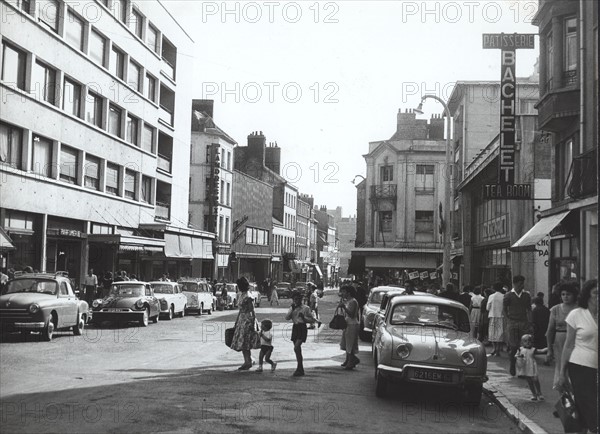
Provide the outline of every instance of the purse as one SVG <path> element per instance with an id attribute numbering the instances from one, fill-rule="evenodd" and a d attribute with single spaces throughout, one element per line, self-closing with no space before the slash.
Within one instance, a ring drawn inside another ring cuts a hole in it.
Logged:
<path id="1" fill-rule="evenodd" d="M 233 327 L 225 330 L 225 344 L 229 347 L 231 347 L 235 330 L 235 327 Z"/>
<path id="2" fill-rule="evenodd" d="M 580 416 L 576 408 L 574 398 L 570 392 L 563 392 L 555 405 L 556 410 L 562 423 L 565 433 L 580 432 L 582 428 Z"/>
<path id="3" fill-rule="evenodd" d="M 342 330 L 346 328 L 347 324 L 343 314 L 341 313 L 341 309 L 338 307 L 335 312 L 333 317 L 329 324 L 329 328 L 336 330 Z"/>

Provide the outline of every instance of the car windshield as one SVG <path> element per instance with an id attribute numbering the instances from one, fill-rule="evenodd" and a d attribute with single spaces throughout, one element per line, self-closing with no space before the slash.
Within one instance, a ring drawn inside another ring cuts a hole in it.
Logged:
<path id="1" fill-rule="evenodd" d="M 291 283 L 278 283 L 277 286 L 278 288 L 285 289 L 289 289 L 291 285 L 289 284 Z"/>
<path id="2" fill-rule="evenodd" d="M 372 292 L 369 296 L 368 300 L 368 304 L 380 304 L 385 293 L 382 291 L 378 291 L 376 292 Z"/>
<path id="3" fill-rule="evenodd" d="M 155 294 L 173 294 L 174 290 L 172 285 L 164 284 L 153 284 L 152 286 L 154 290 Z"/>
<path id="4" fill-rule="evenodd" d="M 469 319 L 467 313 L 461 309 L 455 307 L 435 304 L 415 303 L 402 303 L 394 306 L 391 315 L 390 325 L 415 324 L 430 326 L 443 327 L 467 332 L 470 330 Z"/>
<path id="5" fill-rule="evenodd" d="M 41 293 L 53 295 L 57 294 L 58 285 L 57 282 L 51 280 L 31 279 L 17 279 L 19 280 L 14 280 L 8 283 L 8 285 L 6 293 L 17 293 L 22 292 Z"/>
<path id="6" fill-rule="evenodd" d="M 144 290 L 144 286 L 142 285 L 122 284 L 124 285 L 113 285 L 110 291 L 110 296 L 119 297 L 136 297 L 143 296 L 145 291 Z"/>
<path id="7" fill-rule="evenodd" d="M 199 292 L 200 287 L 201 286 L 194 282 L 185 282 L 180 284 L 182 291 L 189 292 L 195 292 L 195 293 Z"/>

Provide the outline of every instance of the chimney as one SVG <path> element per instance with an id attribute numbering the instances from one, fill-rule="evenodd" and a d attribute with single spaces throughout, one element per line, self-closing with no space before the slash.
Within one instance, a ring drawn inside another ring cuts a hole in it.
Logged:
<path id="1" fill-rule="evenodd" d="M 248 149 L 248 157 L 257 159 L 262 162 L 263 166 L 265 165 L 265 156 L 266 138 L 261 131 L 259 135 L 257 131 L 252 133 L 247 137 Z"/>

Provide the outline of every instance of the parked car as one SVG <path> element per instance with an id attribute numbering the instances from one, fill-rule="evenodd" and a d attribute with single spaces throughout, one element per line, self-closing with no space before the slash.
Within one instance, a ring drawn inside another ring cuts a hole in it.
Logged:
<path id="1" fill-rule="evenodd" d="M 138 322 L 140 326 L 144 327 L 148 326 L 150 318 L 155 323 L 159 322 L 160 305 L 150 284 L 146 282 L 134 281 L 123 281 L 121 282 L 114 282 L 111 286 L 109 293 L 105 298 L 94 300 L 92 304 L 92 321 L 97 324 L 107 321 L 122 323 L 127 322 Z"/>
<path id="2" fill-rule="evenodd" d="M 159 300 L 161 313 L 167 320 L 171 320 L 176 314 L 183 318 L 185 315 L 185 311 L 187 304 L 187 299 L 186 295 L 182 293 L 182 290 L 179 284 L 174 282 L 155 281 L 157 282 L 149 282 L 153 289 L 155 297 Z"/>
<path id="3" fill-rule="evenodd" d="M 278 282 L 276 285 L 275 289 L 277 293 L 278 298 L 290 298 L 291 296 L 291 284 L 287 282 Z"/>
<path id="4" fill-rule="evenodd" d="M 238 295 L 239 291 L 238 287 L 236 283 L 218 283 L 216 286 L 216 290 L 217 306 L 219 310 L 236 308 L 238 304 Z M 223 298 L 223 289 L 225 288 L 227 294 L 227 298 Z"/>
<path id="5" fill-rule="evenodd" d="M 44 340 L 51 341 L 54 333 L 59 330 L 72 330 L 74 335 L 81 335 L 88 320 L 88 313 L 89 307 L 86 301 L 77 299 L 66 272 L 60 272 L 55 274 L 45 273 L 28 273 L 17 276 L 7 282 L 5 294 L 0 297 L 0 322 L 2 330 L 15 331 L 20 331 L 25 335 L 32 331 L 40 332 Z"/>
<path id="6" fill-rule="evenodd" d="M 183 280 L 179 282 L 182 292 L 187 298 L 187 304 L 186 311 L 196 311 L 198 315 L 202 315 L 203 311 L 211 315 L 216 306 L 216 301 L 213 295 L 211 286 L 204 280 Z"/>
<path id="7" fill-rule="evenodd" d="M 457 388 L 463 392 L 466 403 L 479 405 L 483 384 L 487 379 L 487 358 L 483 344 L 470 336 L 469 311 L 461 303 L 439 297 L 424 295 L 404 295 L 392 298 L 385 312 L 385 316 L 376 333 L 376 339 L 373 345 L 373 353 L 376 383 L 375 391 L 378 398 L 387 396 L 390 386 L 396 383 L 408 382 Z"/>
<path id="8" fill-rule="evenodd" d="M 260 307 L 261 299 L 261 295 L 259 291 L 258 290 L 257 284 L 251 282 L 248 294 L 253 300 L 254 304 L 256 307 Z"/>
<path id="9" fill-rule="evenodd" d="M 374 321 L 377 313 L 380 309 L 381 301 L 385 294 L 391 291 L 398 294 L 405 292 L 404 288 L 388 286 L 379 286 L 371 289 L 366 303 L 363 307 L 360 323 L 359 335 L 360 339 L 367 342 L 371 341 Z"/>

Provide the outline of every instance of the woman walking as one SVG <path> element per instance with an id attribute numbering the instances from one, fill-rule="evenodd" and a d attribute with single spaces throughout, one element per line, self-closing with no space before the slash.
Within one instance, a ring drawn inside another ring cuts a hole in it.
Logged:
<path id="1" fill-rule="evenodd" d="M 471 298 L 470 309 L 471 334 L 473 338 L 477 339 L 479 332 L 479 328 L 481 313 L 481 305 L 484 298 L 481 294 L 481 286 L 476 286 L 473 291 L 473 294 Z"/>
<path id="2" fill-rule="evenodd" d="M 239 312 L 235 327 L 231 348 L 236 351 L 241 351 L 244 357 L 244 364 L 239 367 L 238 370 L 247 370 L 251 368 L 252 364 L 251 352 L 255 339 L 255 326 L 256 320 L 253 302 L 252 298 L 248 296 L 249 282 L 246 277 L 241 277 L 236 282 L 240 291 L 238 299 Z"/>
<path id="3" fill-rule="evenodd" d="M 359 319 L 359 312 L 358 303 L 356 299 L 356 289 L 351 285 L 342 285 L 340 290 L 341 294 L 341 299 L 338 307 L 344 311 L 347 326 L 343 331 L 340 344 L 340 349 L 346 352 L 346 358 L 344 362 L 341 366 L 348 370 L 352 370 L 360 361 L 356 355 L 359 351 L 358 347 Z"/>
<path id="4" fill-rule="evenodd" d="M 486 308 L 488 312 L 489 323 L 488 332 L 488 339 L 493 345 L 493 350 L 490 356 L 499 356 L 503 345 L 504 337 L 504 327 L 503 304 L 504 296 L 501 282 L 495 282 L 493 285 L 494 292 L 488 299 Z"/>
<path id="5" fill-rule="evenodd" d="M 571 311 L 566 318 L 567 328 L 567 334 L 563 350 L 558 387 L 561 391 L 568 388 L 569 382 L 573 393 L 576 406 L 581 418 L 582 431 L 598 432 L 597 419 L 597 388 L 592 386 L 597 384 L 598 352 L 598 305 L 597 278 L 584 282 L 578 302 L 579 307 Z"/>

